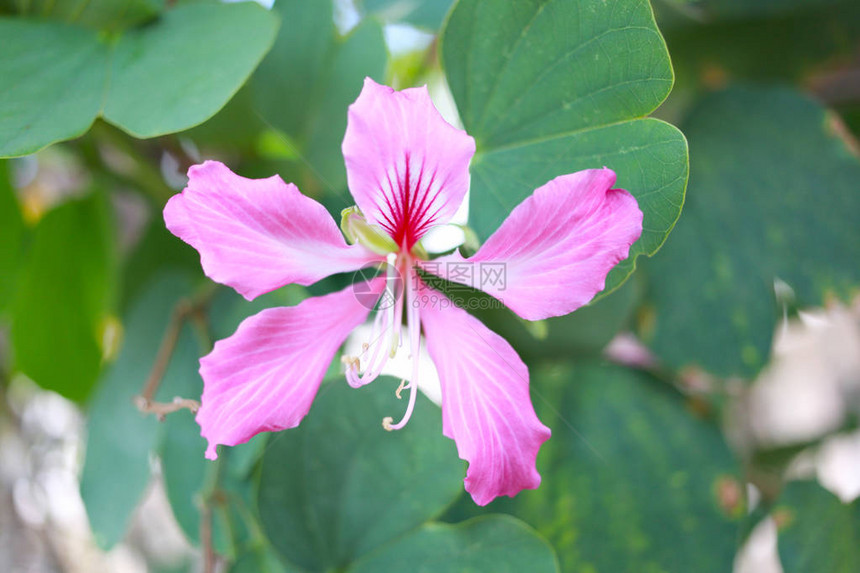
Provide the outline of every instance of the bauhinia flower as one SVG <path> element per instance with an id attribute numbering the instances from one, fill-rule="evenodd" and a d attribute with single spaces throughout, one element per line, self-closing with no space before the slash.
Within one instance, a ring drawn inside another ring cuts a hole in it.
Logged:
<path id="1" fill-rule="evenodd" d="M 456 442 L 459 456 L 469 463 L 464 485 L 477 504 L 485 505 L 496 497 L 539 487 L 536 453 L 551 431 L 538 420 L 529 396 L 529 371 L 511 345 L 439 291 L 428 297 L 418 269 L 463 283 L 462 265 L 503 265 L 504 280 L 474 283 L 528 321 L 567 314 L 587 303 L 604 288 L 607 273 L 626 256 L 642 231 L 642 214 L 629 192 L 612 188 L 617 176 L 606 167 L 559 176 L 539 188 L 514 209 L 498 229 L 470 259 L 455 253 L 429 262 L 420 241 L 430 228 L 447 223 L 465 198 L 469 184 L 469 163 L 475 151 L 474 139 L 441 118 L 424 87 L 396 91 L 367 79 L 359 97 L 350 107 L 343 147 L 349 187 L 358 207 L 344 211 L 342 228 L 352 244 L 348 244 L 325 208 L 276 176 L 255 180 L 237 176 L 221 163 L 210 161 L 190 168 L 188 186 L 168 202 L 163 215 L 170 231 L 199 251 L 204 272 L 213 280 L 232 287 L 249 300 L 290 283 L 309 285 L 329 275 L 383 263 L 404 280 L 373 279 L 366 288 L 394 304 L 378 306 L 372 335 L 361 356 L 345 357 L 347 382 L 354 388 L 374 381 L 397 346 L 405 313 L 414 373 L 405 389 L 411 393 L 402 419 L 382 421 L 387 430 L 403 429 L 412 413 L 417 392 L 419 348 L 423 338 L 441 381 L 443 434 Z M 196 419 L 207 442 L 206 458 L 215 459 L 217 446 L 243 443 L 258 433 L 296 427 L 308 412 L 329 364 L 352 330 L 366 321 L 372 309 L 366 294 L 351 288 L 306 300 L 293 307 L 269 308 L 243 321 L 233 335 L 219 342 L 199 363 L 205 389 Z"/>

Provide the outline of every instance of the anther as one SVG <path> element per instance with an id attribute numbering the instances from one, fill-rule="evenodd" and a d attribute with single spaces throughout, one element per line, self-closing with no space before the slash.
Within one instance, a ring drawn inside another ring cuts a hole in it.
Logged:
<path id="1" fill-rule="evenodd" d="M 402 399 L 401 393 L 403 389 L 407 387 L 405 379 L 401 379 L 400 383 L 398 387 L 395 392 L 397 399 Z"/>
<path id="2" fill-rule="evenodd" d="M 389 416 L 383 418 L 382 423 L 383 428 L 387 431 L 393 431 L 392 425 L 393 421 L 393 418 Z"/>
<path id="3" fill-rule="evenodd" d="M 343 355 L 341 358 L 341 362 L 349 369 L 353 369 L 357 372 L 361 371 L 360 370 L 360 358 L 353 356 Z"/>

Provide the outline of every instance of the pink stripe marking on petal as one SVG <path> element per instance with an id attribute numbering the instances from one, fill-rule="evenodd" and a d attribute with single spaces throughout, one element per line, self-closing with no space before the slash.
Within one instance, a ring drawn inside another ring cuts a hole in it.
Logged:
<path id="1" fill-rule="evenodd" d="M 470 462 L 464 484 L 478 505 L 485 505 L 498 496 L 513 496 L 523 489 L 534 489 L 540 485 L 541 478 L 536 468 L 536 457 L 541 445 L 550 437 L 551 431 L 536 417 L 529 394 L 529 374 L 527 368 L 512 347 L 502 338 L 465 311 L 457 307 L 441 293 L 434 293 L 436 302 L 421 307 L 421 314 L 428 350 L 439 373 L 442 391 L 443 434 L 456 441 L 459 457 Z"/>
<path id="2" fill-rule="evenodd" d="M 468 166 L 475 149 L 474 140 L 464 132 L 448 124 L 435 108 L 425 87 L 396 91 L 389 87 L 380 85 L 367 78 L 359 98 L 349 108 L 347 129 L 342 147 L 346 164 L 349 186 L 358 206 L 369 220 L 386 228 L 396 243 L 410 249 L 433 223 L 444 223 L 451 217 L 462 202 L 469 184 Z M 447 183 L 434 190 L 432 185 L 440 179 Z M 428 213 L 435 213 L 434 217 L 428 217 Z"/>
<path id="3" fill-rule="evenodd" d="M 196 419 L 201 428 L 201 435 L 208 440 L 207 458 L 215 460 L 217 444 L 234 445 L 245 442 L 260 432 L 281 430 L 297 426 L 309 410 L 324 375 L 337 350 L 352 330 L 366 319 L 369 309 L 353 291 L 353 286 L 335 293 L 307 299 L 293 307 L 270 308 L 244 320 L 233 335 L 216 343 L 212 352 L 200 360 L 200 373 L 204 381 L 202 400 Z"/>
<path id="4" fill-rule="evenodd" d="M 165 223 L 171 232 L 198 250 L 204 272 L 214 281 L 231 286 L 249 300 L 289 283 L 308 285 L 332 274 L 354 270 L 382 258 L 359 245 L 348 246 L 333 219 L 321 204 L 301 194 L 294 185 L 285 183 L 277 176 L 264 179 L 248 179 L 235 174 L 218 161 L 208 161 L 189 168 L 189 184 L 183 192 L 172 197 L 164 209 Z"/>
<path id="5" fill-rule="evenodd" d="M 515 208 L 498 229 L 471 258 L 465 260 L 458 252 L 436 260 L 432 270 L 449 280 L 458 281 L 460 275 L 448 272 L 459 264 L 475 265 L 474 274 L 480 281 L 475 286 L 499 299 L 520 316 L 531 321 L 567 314 L 588 303 L 605 285 L 606 276 L 615 265 L 628 257 L 630 248 L 641 236 L 643 215 L 635 198 L 625 190 L 612 188 L 616 180 L 614 171 L 605 169 L 583 171 L 558 177 L 539 188 Z M 482 273 L 493 265 L 503 275 L 502 280 L 491 280 L 492 276 Z"/>

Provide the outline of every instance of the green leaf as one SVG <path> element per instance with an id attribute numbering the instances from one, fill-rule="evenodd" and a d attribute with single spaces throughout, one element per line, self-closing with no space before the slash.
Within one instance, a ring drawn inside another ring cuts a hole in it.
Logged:
<path id="1" fill-rule="evenodd" d="M 200 255 L 188 244 L 179 240 L 167 230 L 160 212 L 150 212 L 150 219 L 139 242 L 124 262 L 122 272 L 121 308 L 126 308 L 128 304 L 136 298 L 139 292 L 149 284 L 153 277 L 170 269 L 184 272 L 190 276 L 203 276 L 200 267 Z"/>
<path id="2" fill-rule="evenodd" d="M 349 568 L 348 573 L 372 573 L 382 571 L 409 571 L 413 573 L 457 573 L 467 571 L 471 573 L 552 573 L 558 571 L 558 564 L 552 549 L 545 540 L 525 524 L 509 516 L 492 515 L 478 518 L 456 525 L 429 523 L 389 544 Z"/>
<path id="3" fill-rule="evenodd" d="M 12 308 L 12 339 L 17 367 L 44 388 L 57 392 L 70 399 L 80 401 L 87 397 L 98 376 L 102 358 L 101 339 L 103 322 L 111 305 L 114 264 L 114 257 L 108 208 L 102 194 L 93 191 L 86 199 L 71 200 L 46 214 L 35 229 L 33 241 Z"/>
<path id="4" fill-rule="evenodd" d="M 631 280 L 609 295 L 566 316 L 551 318 L 539 323 L 524 321 L 508 310 L 474 312 L 489 327 L 514 345 L 521 357 L 528 362 L 543 359 L 555 359 L 562 356 L 598 354 L 630 320 L 640 298 L 638 285 Z"/>
<path id="5" fill-rule="evenodd" d="M 850 58 L 860 38 L 860 4 L 818 5 L 810 9 L 772 17 L 706 22 L 691 19 L 670 27 L 660 22 L 667 41 L 680 87 L 702 84 L 713 86 L 742 78 L 757 82 L 768 80 L 788 80 L 798 81 L 823 68 L 831 68 L 835 62 Z M 757 6 L 758 2 L 744 2 L 749 7 Z"/>
<path id="6" fill-rule="evenodd" d="M 315 116 L 310 121 L 306 143 L 307 160 L 324 179 L 323 183 L 329 186 L 329 191 L 337 191 L 346 188 L 346 174 L 341 147 L 346 127 L 347 108 L 359 95 L 365 77 L 384 78 L 387 56 L 386 47 L 381 27 L 376 21 L 368 20 L 359 25 L 334 49 L 327 67 L 327 72 Z"/>
<path id="7" fill-rule="evenodd" d="M 298 428 L 286 431 L 272 438 L 264 455 L 258 500 L 259 511 L 264 528 L 274 547 L 288 560 L 310 571 L 326 571 L 347 566 L 350 562 L 426 521 L 443 510 L 462 490 L 463 465 L 458 458 L 453 442 L 442 436 L 440 410 L 420 395 L 408 427 L 398 432 L 385 432 L 380 424 L 384 416 L 397 414 L 405 405 L 393 397 L 396 381 L 389 378 L 377 380 L 372 386 L 357 390 L 349 388 L 341 378 L 323 385 L 311 411 Z"/>
<path id="8" fill-rule="evenodd" d="M 52 19 L 98 29 L 111 30 L 117 30 L 152 19 L 164 8 L 165 0 L 19 0 L 22 15 Z"/>
<path id="9" fill-rule="evenodd" d="M 640 254 L 653 254 L 660 247 L 680 214 L 687 175 L 686 141 L 675 127 L 654 119 L 640 119 L 655 109 L 669 93 L 673 80 L 669 57 L 646 0 L 613 0 L 583 4 L 574 0 L 534 0 L 501 4 L 490 0 L 463 0 L 454 8 L 443 31 L 442 56 L 450 86 L 466 129 L 476 140 L 478 148 L 472 167 L 471 223 L 480 237 L 486 239 L 519 202 L 534 190 L 556 176 L 587 168 L 611 167 L 618 175 L 618 186 L 632 192 L 645 216 L 642 238 L 632 247 L 629 259 L 618 266 L 607 278 L 606 292 L 613 290 L 634 270 L 633 260 Z"/>
<path id="10" fill-rule="evenodd" d="M 19 204 L 10 179 L 9 168 L 9 162 L 0 160 L 0 315 L 5 311 L 15 291 L 16 282 L 20 266 L 23 258 L 21 252 L 25 229 Z"/>
<path id="11" fill-rule="evenodd" d="M 262 61 L 251 82 L 255 100 L 263 115 L 280 129 L 293 136 L 304 132 L 310 119 L 308 112 L 314 104 L 315 95 L 323 91 L 316 88 L 324 72 L 327 54 L 336 38 L 331 2 L 308 2 L 300 0 L 278 0 L 273 10 L 281 17 L 281 25 L 271 50 Z"/>
<path id="12" fill-rule="evenodd" d="M 226 4 L 185 4 L 167 11 L 155 23 L 108 37 L 94 31 L 70 25 L 17 18 L 0 19 L 0 37 L 5 38 L 0 48 L 0 156 L 14 156 L 32 153 L 54 142 L 82 135 L 99 115 L 136 137 L 152 137 L 186 129 L 202 122 L 219 110 L 241 86 L 270 46 L 276 31 L 276 22 L 270 13 L 254 3 Z"/>
<path id="13" fill-rule="evenodd" d="M 388 22 L 401 22 L 432 31 L 437 30 L 441 25 L 454 0 L 357 0 L 356 6 L 364 15 L 374 15 Z"/>
<path id="14" fill-rule="evenodd" d="M 646 267 L 655 320 L 641 330 L 644 338 L 668 365 L 678 367 L 695 364 L 717 375 L 753 377 L 768 359 L 775 323 L 782 312 L 774 301 L 774 280 L 779 278 L 793 288 L 797 307 L 821 306 L 829 295 L 848 296 L 860 285 L 860 201 L 860 163 L 840 137 L 836 116 L 791 89 L 739 87 L 703 98 L 684 123 L 693 150 L 692 183 L 683 219 L 664 250 Z"/>
<path id="15" fill-rule="evenodd" d="M 338 37 L 333 23 L 331 2 L 307 2 L 303 0 L 277 1 L 275 8 L 281 15 L 283 24 L 274 46 L 254 76 L 251 84 L 260 113 L 270 125 L 286 134 L 296 146 L 302 164 L 293 168 L 304 192 L 312 195 L 324 192 L 338 193 L 346 189 L 346 177 L 341 148 L 341 142 L 346 128 L 347 108 L 359 95 L 365 76 L 383 82 L 387 60 L 387 53 L 381 25 L 373 19 L 364 21 L 344 38 Z"/>
<path id="16" fill-rule="evenodd" d="M 275 21 L 268 12 L 253 3 L 248 2 L 231 5 L 203 4 L 183 6 L 166 12 L 157 25 L 129 31 L 117 44 L 112 61 L 111 76 L 104 112 L 105 119 L 137 137 L 145 138 L 183 130 L 203 122 L 217 112 L 237 91 L 272 44 L 277 27 Z"/>
<path id="17" fill-rule="evenodd" d="M 109 48 L 99 40 L 96 32 L 54 22 L 0 18 L 0 37 L 4 38 L 0 46 L 0 156 L 17 156 L 32 153 L 54 142 L 74 138 L 86 132 L 100 112 L 108 70 Z"/>
<path id="18" fill-rule="evenodd" d="M 847 4 L 853 0 L 757 0 L 753 2 L 746 0 L 665 0 L 670 4 L 674 4 L 684 10 L 695 14 L 697 18 L 704 20 L 760 18 L 799 11 L 804 9 L 825 7 L 832 8 L 841 4 Z"/>
<path id="19" fill-rule="evenodd" d="M 812 571 L 831 573 L 855 573 L 860 570 L 860 501 L 845 505 L 835 496 L 816 483 L 809 481 L 788 484 L 773 514 L 782 523 L 779 530 L 778 549 L 785 573 L 802 573 Z"/>
<path id="20" fill-rule="evenodd" d="M 189 283 L 182 275 L 166 274 L 156 278 L 132 305 L 124 321 L 125 338 L 116 361 L 110 366 L 94 394 L 88 413 L 86 457 L 81 480 L 81 493 L 96 541 L 104 549 L 112 547 L 123 537 L 131 515 L 141 498 L 150 477 L 149 458 L 157 444 L 159 425 L 154 416 L 141 414 L 135 407 L 132 399 L 141 392 L 155 362 L 157 353 L 176 303 L 189 292 Z"/>
<path id="21" fill-rule="evenodd" d="M 513 501 L 502 500 L 487 507 L 491 511 L 507 507 L 547 537 L 557 550 L 564 571 L 586 571 L 614 573 L 653 571 L 694 571 L 701 573 L 730 571 L 735 551 L 739 520 L 743 515 L 743 486 L 736 476 L 738 468 L 716 424 L 695 417 L 675 390 L 645 374 L 617 366 L 589 364 L 574 368 L 564 367 L 534 372 L 533 384 L 548 394 L 554 389 L 557 396 L 534 402 L 542 419 L 553 427 L 553 436 L 543 447 L 537 463 L 544 480 L 538 490 L 521 492 Z"/>
<path id="22" fill-rule="evenodd" d="M 190 542 L 196 546 L 200 540 L 200 520 L 203 497 L 209 471 L 215 468 L 205 458 L 206 441 L 200 436 L 200 428 L 195 421 L 193 412 L 182 410 L 167 416 L 163 425 L 163 439 L 160 452 L 165 490 L 176 520 Z M 202 350 L 190 324 L 186 324 L 181 332 L 168 369 L 160 386 L 167 402 L 177 397 L 199 401 L 203 388 L 203 383 L 198 372 L 200 355 Z"/>
<path id="23" fill-rule="evenodd" d="M 262 548 L 243 553 L 236 561 L 229 570 L 230 573 L 299 573 L 299 570 L 291 566 L 286 565 L 280 561 L 275 553 L 270 548 Z"/>

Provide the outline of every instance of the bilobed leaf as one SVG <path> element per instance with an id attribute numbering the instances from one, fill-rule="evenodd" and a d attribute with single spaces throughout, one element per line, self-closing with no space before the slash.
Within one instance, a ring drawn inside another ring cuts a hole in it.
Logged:
<path id="1" fill-rule="evenodd" d="M 348 569 L 348 573 L 372 573 L 382 571 L 408 571 L 412 573 L 458 573 L 466 571 L 473 573 L 556 573 L 559 565 L 549 544 L 525 524 L 509 516 L 492 515 L 478 518 L 456 525 L 429 523 L 385 546 Z"/>
<path id="2" fill-rule="evenodd" d="M 133 400 L 141 391 L 152 369 L 160 345 L 176 303 L 189 293 L 189 283 L 182 275 L 166 274 L 155 278 L 132 305 L 124 321 L 125 336 L 117 360 L 109 366 L 92 399 L 88 412 L 86 455 L 81 482 L 81 493 L 96 541 L 104 549 L 110 548 L 123 538 L 131 514 L 141 499 L 150 477 L 150 454 L 156 449 L 160 425 L 154 416 L 141 414 L 135 407 Z"/>
<path id="3" fill-rule="evenodd" d="M 271 45 L 277 28 L 275 21 L 267 11 L 251 2 L 235 4 L 194 4 L 175 8 L 164 13 L 157 24 L 129 31 L 118 41 L 113 54 L 106 104 L 103 111 L 105 119 L 137 137 L 150 137 L 182 130 L 198 124 L 215 114 L 237 91 Z"/>
<path id="4" fill-rule="evenodd" d="M 82 401 L 87 397 L 97 378 L 102 360 L 101 338 L 103 323 L 111 304 L 113 278 L 115 268 L 108 208 L 102 194 L 93 191 L 87 198 L 69 201 L 47 213 L 37 225 L 12 307 L 12 339 L 17 367 L 44 388 L 55 391 L 72 400 Z"/>
<path id="5" fill-rule="evenodd" d="M 0 315 L 5 311 L 15 290 L 15 284 L 23 258 L 21 251 L 25 230 L 20 208 L 15 192 L 10 179 L 9 162 L 0 160 Z"/>
<path id="6" fill-rule="evenodd" d="M 563 571 L 592 571 L 600 573 L 639 573 L 643 571 L 693 571 L 703 573 L 731 571 L 740 519 L 744 514 L 743 483 L 736 477 L 739 469 L 715 422 L 698 419 L 675 390 L 645 374 L 617 366 L 591 364 L 534 371 L 532 385 L 554 396 L 534 402 L 542 420 L 552 427 L 553 436 L 543 447 L 537 463 L 544 480 L 538 490 L 521 492 L 513 501 L 501 500 L 487 506 L 490 511 L 507 509 L 536 528 L 555 546 Z"/>
<path id="7" fill-rule="evenodd" d="M 421 395 L 407 427 L 397 432 L 385 432 L 381 423 L 383 417 L 396 414 L 406 405 L 393 396 L 398 381 L 382 377 L 370 386 L 357 390 L 349 388 L 341 377 L 323 385 L 309 414 L 298 428 L 285 431 L 272 437 L 264 454 L 258 499 L 259 511 L 265 531 L 273 546 L 288 560 L 309 571 L 326 571 L 347 566 L 350 562 L 418 526 L 442 511 L 462 490 L 464 470 L 452 441 L 442 436 L 440 410 Z"/>
<path id="8" fill-rule="evenodd" d="M 80 136 L 88 130 L 100 111 L 107 75 L 110 52 L 108 46 L 99 40 L 97 32 L 55 22 L 5 18 L 0 18 L 0 37 L 4 38 L 0 46 L 0 157 L 24 155 L 35 152 L 51 143 Z"/>
<path id="9" fill-rule="evenodd" d="M 616 288 L 633 270 L 633 259 L 640 254 L 653 254 L 660 247 L 680 214 L 687 175 L 687 152 L 684 137 L 675 127 L 654 119 L 642 119 L 666 98 L 674 81 L 667 51 L 647 0 L 614 0 L 582 3 L 575 0 L 535 0 L 501 3 L 490 0 L 463 0 L 453 9 L 442 35 L 442 58 L 448 80 L 466 130 L 476 139 L 478 149 L 472 167 L 470 223 L 482 239 L 488 237 L 515 206 L 538 186 L 557 176 L 587 168 L 609 167 L 618 173 L 617 187 L 627 189 L 636 197 L 645 216 L 642 238 L 632 247 L 629 260 L 620 264 L 607 278 L 606 291 Z"/>
<path id="10" fill-rule="evenodd" d="M 178 6 L 167 11 L 153 23 L 109 36 L 76 25 L 19 18 L 0 18 L 0 35 L 4 40 L 0 47 L 0 156 L 17 156 L 34 152 L 52 143 L 82 135 L 97 117 L 101 116 L 136 137 L 150 137 L 183 130 L 200 123 L 218 111 L 240 87 L 271 45 L 278 24 L 270 13 L 254 3 L 227 4 L 204 3 Z"/>
<path id="11" fill-rule="evenodd" d="M 860 194 L 860 162 L 839 134 L 838 119 L 816 103 L 791 89 L 739 87 L 705 97 L 683 123 L 693 148 L 692 181 L 684 216 L 663 251 L 646 266 L 654 320 L 641 331 L 661 359 L 675 368 L 693 364 L 721 376 L 754 376 L 769 358 L 773 330 L 782 311 L 775 302 L 774 281 L 779 278 L 793 288 L 796 306 L 821 306 L 829 295 L 848 297 L 860 287 Z"/>
<path id="12" fill-rule="evenodd" d="M 860 570 L 860 502 L 856 501 L 850 504 L 844 504 L 834 495 L 815 482 L 789 482 L 772 514 L 779 524 L 778 550 L 785 573 L 802 573 L 813 571 L 832 573 L 855 573 Z"/>

